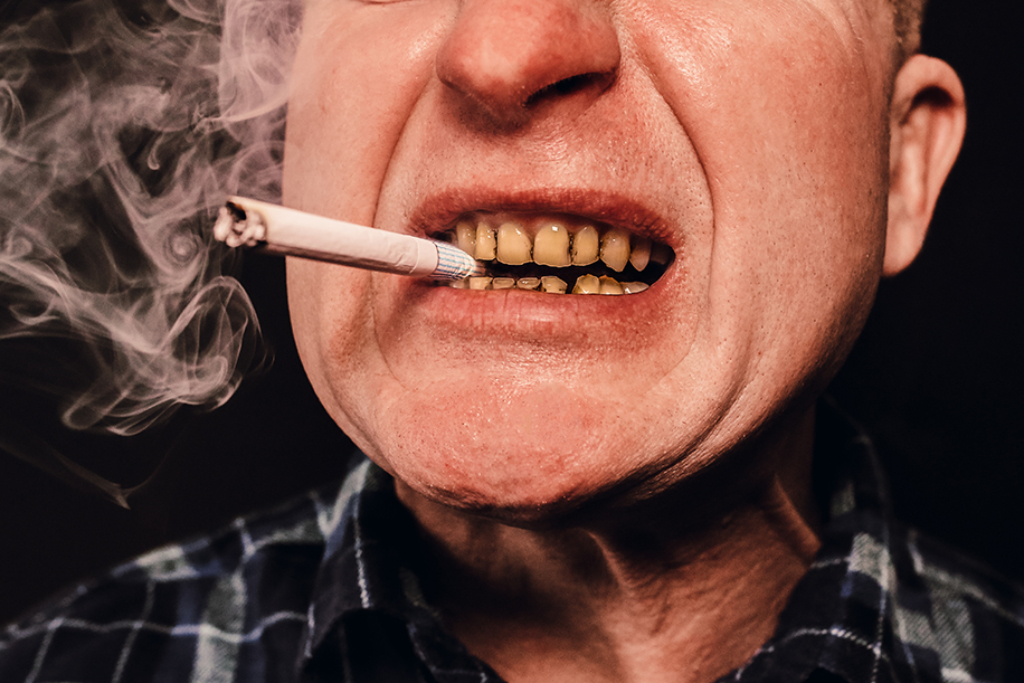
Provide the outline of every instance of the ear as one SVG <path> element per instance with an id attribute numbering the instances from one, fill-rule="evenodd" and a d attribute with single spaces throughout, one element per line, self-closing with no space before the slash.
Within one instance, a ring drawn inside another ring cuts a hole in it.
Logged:
<path id="1" fill-rule="evenodd" d="M 891 140 L 890 145 L 890 185 L 888 209 L 888 224 L 883 269 L 884 275 L 894 275 L 909 265 L 920 251 L 941 188 L 959 152 L 966 125 L 965 97 L 962 85 L 955 71 L 943 61 L 923 55 L 912 55 L 896 75 L 890 113 Z"/>

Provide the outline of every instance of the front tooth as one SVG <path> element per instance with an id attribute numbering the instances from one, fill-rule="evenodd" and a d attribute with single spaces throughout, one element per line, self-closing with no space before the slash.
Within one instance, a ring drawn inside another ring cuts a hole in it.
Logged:
<path id="1" fill-rule="evenodd" d="M 507 289 L 515 288 L 516 282 L 514 278 L 506 277 L 495 277 L 492 282 L 492 289 L 496 290 Z"/>
<path id="2" fill-rule="evenodd" d="M 477 229 L 469 221 L 460 221 L 456 227 L 456 245 L 461 249 L 470 255 L 474 255 L 476 251 L 476 241 Z"/>
<path id="3" fill-rule="evenodd" d="M 647 266 L 650 260 L 651 254 L 651 241 L 644 237 L 636 237 L 634 240 L 629 260 L 637 271 L 643 271 Z"/>
<path id="4" fill-rule="evenodd" d="M 600 279 L 600 284 L 599 293 L 603 295 L 620 295 L 624 293 L 624 289 L 620 283 L 613 278 L 606 276 L 602 276 Z"/>
<path id="5" fill-rule="evenodd" d="M 497 232 L 497 260 L 502 263 L 513 265 L 521 265 L 527 263 L 531 260 L 532 245 L 529 236 L 525 234 L 521 227 L 515 223 L 508 222 L 501 225 Z"/>
<path id="6" fill-rule="evenodd" d="M 569 244 L 569 235 L 565 226 L 555 221 L 546 225 L 539 230 L 534 239 L 533 252 L 533 261 L 538 264 L 555 267 L 564 267 L 570 265 Z"/>
<path id="7" fill-rule="evenodd" d="M 589 265 L 596 262 L 599 255 L 599 235 L 597 230 L 592 226 L 588 225 L 582 228 L 573 236 L 572 249 L 572 264 L 582 266 Z"/>
<path id="8" fill-rule="evenodd" d="M 621 272 L 625 267 L 629 259 L 629 233 L 621 229 L 615 228 L 605 234 L 601 241 L 601 245 L 600 258 L 608 267 L 617 272 Z"/>
<path id="9" fill-rule="evenodd" d="M 491 260 L 495 259 L 496 241 L 494 230 L 482 222 L 477 225 L 476 233 L 475 256 L 476 260 Z"/>
<path id="10" fill-rule="evenodd" d="M 491 287 L 492 278 L 485 276 L 473 276 L 469 278 L 469 289 L 474 290 L 489 290 Z"/>
<path id="11" fill-rule="evenodd" d="M 642 292 L 649 288 L 648 285 L 642 282 L 629 282 L 627 283 L 622 283 L 622 287 L 625 294 L 633 294 Z"/>
<path id="12" fill-rule="evenodd" d="M 538 290 L 541 284 L 541 279 L 537 277 L 525 277 L 523 278 L 519 278 L 516 282 L 516 287 L 521 290 Z"/>
<path id="13" fill-rule="evenodd" d="M 452 288 L 459 289 L 464 289 L 468 288 L 468 284 L 466 279 L 462 279 L 458 280 L 455 280 L 448 282 L 448 286 Z"/>
<path id="14" fill-rule="evenodd" d="M 573 294 L 596 294 L 600 293 L 601 285 L 597 276 L 586 274 L 578 278 L 572 291 Z"/>
<path id="15" fill-rule="evenodd" d="M 556 276 L 544 276 L 540 278 L 542 291 L 548 293 L 565 294 L 567 287 L 567 282 Z"/>

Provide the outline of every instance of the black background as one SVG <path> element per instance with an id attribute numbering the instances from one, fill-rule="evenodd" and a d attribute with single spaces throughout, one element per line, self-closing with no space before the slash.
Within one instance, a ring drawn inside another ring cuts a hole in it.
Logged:
<path id="1" fill-rule="evenodd" d="M 831 391 L 873 430 L 894 483 L 898 512 L 911 522 L 979 555 L 1005 574 L 1024 580 L 1024 319 L 1024 270 L 1022 266 L 1020 90 L 1024 82 L 1019 34 L 1024 26 L 1017 3 L 933 1 L 925 26 L 925 51 L 949 61 L 961 75 L 967 91 L 969 118 L 967 140 L 938 208 L 930 237 L 919 260 L 904 274 L 884 283 L 864 336 Z M 130 498 L 130 511 L 50 477 L 22 461 L 0 452 L 0 622 L 6 621 L 60 587 L 156 545 L 215 526 L 235 516 L 341 475 L 350 444 L 323 412 L 301 372 L 288 327 L 281 261 L 251 256 L 240 275 L 256 305 L 277 359 L 271 372 L 245 382 L 240 393 L 224 407 L 210 414 L 182 414 L 166 427 L 129 439 L 59 432 L 41 412 L 36 428 L 79 462 L 127 486 L 143 484 Z M 4 345 L 0 353 L 19 353 L 20 346 Z M 7 401 L 31 401 L 5 391 Z"/>

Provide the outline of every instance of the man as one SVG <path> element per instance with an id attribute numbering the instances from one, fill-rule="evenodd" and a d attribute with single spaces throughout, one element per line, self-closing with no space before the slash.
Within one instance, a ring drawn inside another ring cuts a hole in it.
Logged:
<path id="1" fill-rule="evenodd" d="M 374 463 L 358 464 L 344 486 L 208 539 L 147 555 L 8 634 L 0 659 L 3 680 L 708 681 L 862 681 L 1017 680 L 1024 634 L 1021 597 L 890 520 L 868 441 L 818 397 L 847 354 L 869 310 L 879 278 L 906 268 L 921 246 L 940 186 L 954 161 L 964 129 L 963 89 L 947 64 L 915 53 L 921 8 L 871 0 L 815 0 L 787 3 L 568 0 L 352 2 L 309 0 L 293 76 L 284 169 L 284 203 L 297 208 L 398 232 L 438 237 L 470 226 L 477 242 L 497 230 L 498 271 L 521 279 L 551 272 L 536 262 L 541 232 L 626 234 L 633 251 L 661 252 L 668 268 L 643 292 L 613 296 L 449 288 L 310 262 L 289 262 L 288 287 L 296 339 L 308 374 L 328 412 Z M 522 232 L 534 247 L 523 266 L 501 251 Z"/>

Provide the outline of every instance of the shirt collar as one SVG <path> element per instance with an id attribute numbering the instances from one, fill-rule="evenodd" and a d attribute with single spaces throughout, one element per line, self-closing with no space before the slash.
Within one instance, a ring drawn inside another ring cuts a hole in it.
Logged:
<path id="1" fill-rule="evenodd" d="M 391 476 L 362 456 L 346 479 L 335 505 L 327 536 L 324 557 L 316 579 L 310 610 L 305 656 L 309 656 L 323 643 L 342 617 L 357 611 L 382 611 L 407 619 L 413 617 L 432 619 L 434 615 L 422 597 L 418 580 L 412 570 L 415 550 L 419 544 L 418 533 L 411 516 L 395 497 Z"/>
<path id="2" fill-rule="evenodd" d="M 860 426 L 827 398 L 820 407 L 815 434 L 815 488 L 829 492 L 826 501 L 827 518 L 822 535 L 822 545 L 806 575 L 796 585 L 780 618 L 775 633 L 742 668 L 722 680 L 741 681 L 803 681 L 821 669 L 849 683 L 897 679 L 893 671 L 893 649 L 892 600 L 899 584 L 915 582 L 915 573 L 902 527 L 893 522 L 888 484 L 873 443 Z"/>

